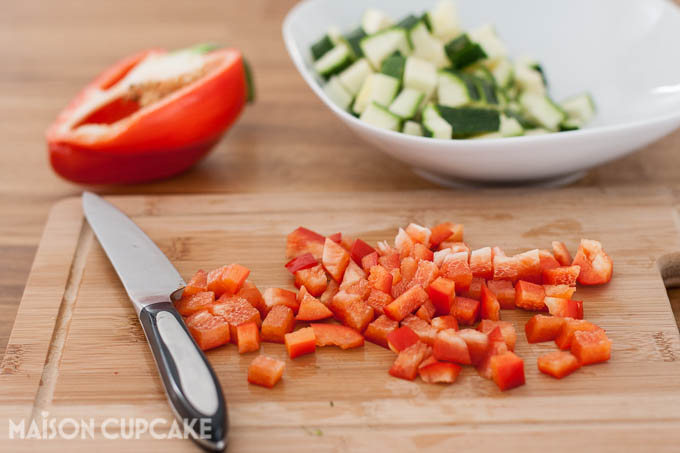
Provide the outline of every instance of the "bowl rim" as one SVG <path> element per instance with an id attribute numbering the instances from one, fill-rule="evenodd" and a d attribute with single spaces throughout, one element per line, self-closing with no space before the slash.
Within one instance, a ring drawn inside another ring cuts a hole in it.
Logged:
<path id="1" fill-rule="evenodd" d="M 574 139 L 582 137 L 588 138 L 598 135 L 616 133 L 628 129 L 641 129 L 668 122 L 680 121 L 680 109 L 678 112 L 659 115 L 643 120 L 632 120 L 617 124 L 599 126 L 571 131 L 565 131 L 541 135 L 468 139 L 445 139 L 430 137 L 415 136 L 396 131 L 379 128 L 360 120 L 345 110 L 341 109 L 328 98 L 306 64 L 305 58 L 301 53 L 293 34 L 292 20 L 299 12 L 303 8 L 310 4 L 319 2 L 322 0 L 302 0 L 293 6 L 286 15 L 282 24 L 282 33 L 286 49 L 296 68 L 307 84 L 322 102 L 343 120 L 357 127 L 366 129 L 415 144 L 444 144 L 455 145 L 464 143 L 465 147 L 482 148 L 491 143 L 506 142 L 511 141 L 517 144 L 532 142 L 546 142 L 554 140 Z M 661 0 L 657 2 L 676 7 L 676 11 L 680 11 L 680 7 L 672 2 Z M 680 83 L 672 86 L 680 89 Z"/>

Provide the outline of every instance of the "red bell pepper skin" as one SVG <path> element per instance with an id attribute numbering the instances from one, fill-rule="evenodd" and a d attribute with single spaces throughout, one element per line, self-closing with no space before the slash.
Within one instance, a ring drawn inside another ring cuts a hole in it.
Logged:
<path id="1" fill-rule="evenodd" d="M 300 270 L 307 269 L 315 266 L 318 264 L 318 260 L 310 253 L 305 253 L 294 258 L 285 264 L 286 269 L 293 274 Z"/>
<path id="2" fill-rule="evenodd" d="M 593 331 L 578 331 L 574 332 L 571 347 L 571 353 L 577 358 L 581 365 L 586 365 L 608 361 L 611 355 L 611 342 L 603 330 L 597 330 Z"/>
<path id="3" fill-rule="evenodd" d="M 544 302 L 547 307 L 550 314 L 554 316 L 558 316 L 568 318 L 583 319 L 583 302 L 575 300 L 551 297 L 545 297 Z"/>
<path id="4" fill-rule="evenodd" d="M 539 357 L 538 356 L 537 363 L 538 369 L 543 373 L 551 376 L 557 379 L 561 379 L 579 369 L 581 365 L 579 361 L 575 356 L 568 352 L 562 351 L 555 351 Z"/>
<path id="5" fill-rule="evenodd" d="M 484 319 L 478 324 L 477 330 L 486 334 L 488 334 L 498 327 L 509 350 L 513 352 L 516 343 L 517 335 L 514 327 L 512 323 L 507 321 L 495 321 Z"/>
<path id="6" fill-rule="evenodd" d="M 455 281 L 443 277 L 439 277 L 430 284 L 427 291 L 431 301 L 435 307 L 437 314 L 444 315 L 450 314 L 455 296 Z"/>
<path id="7" fill-rule="evenodd" d="M 367 340 L 378 345 L 389 348 L 387 338 L 390 333 L 399 327 L 399 323 L 391 319 L 385 315 L 381 315 L 376 320 L 369 324 L 364 332 L 364 335 Z"/>
<path id="8" fill-rule="evenodd" d="M 267 342 L 284 343 L 285 335 L 293 330 L 295 323 L 294 313 L 292 309 L 285 305 L 275 305 L 268 313 L 261 326 L 261 340 Z"/>
<path id="9" fill-rule="evenodd" d="M 361 266 L 363 257 L 372 253 L 376 252 L 374 248 L 361 239 L 358 238 L 354 240 L 350 249 L 350 255 L 352 259 L 357 265 Z"/>
<path id="10" fill-rule="evenodd" d="M 248 371 L 248 382 L 254 384 L 269 388 L 273 388 L 274 386 L 281 378 L 285 369 L 285 362 L 275 359 L 260 355 L 251 362 Z"/>
<path id="11" fill-rule="evenodd" d="M 416 316 L 412 315 L 408 315 L 401 323 L 401 326 L 411 328 L 412 331 L 415 332 L 421 341 L 431 346 L 434 342 L 437 332 L 435 328 L 431 326 L 431 324 Z"/>
<path id="12" fill-rule="evenodd" d="M 535 343 L 551 341 L 555 340 L 559 336 L 566 319 L 561 317 L 550 316 L 538 314 L 532 317 L 525 325 L 525 332 L 528 343 Z"/>
<path id="13" fill-rule="evenodd" d="M 359 347 L 364 344 L 364 337 L 358 332 L 350 327 L 334 324 L 313 323 L 309 325 L 314 331 L 316 339 L 316 346 L 322 347 L 325 346 L 337 346 L 344 350 L 347 349 Z"/>
<path id="14" fill-rule="evenodd" d="M 433 345 L 433 356 L 439 360 L 454 362 L 465 365 L 466 363 L 468 365 L 472 363 L 470 353 L 466 342 L 463 337 L 459 336 L 455 330 L 451 329 L 438 332 Z"/>
<path id="15" fill-rule="evenodd" d="M 284 341 L 289 357 L 293 359 L 302 355 L 314 353 L 316 348 L 316 339 L 314 331 L 311 327 L 307 327 L 284 335 Z"/>
<path id="16" fill-rule="evenodd" d="M 486 319 L 496 321 L 500 320 L 500 304 L 497 299 L 494 293 L 490 290 L 488 288 L 486 284 L 482 284 L 481 289 L 481 317 L 484 321 Z"/>
<path id="17" fill-rule="evenodd" d="M 490 366 L 492 374 L 492 378 L 501 391 L 505 391 L 525 384 L 524 363 L 522 359 L 511 351 L 501 354 L 493 356 L 490 360 Z"/>
<path id="18" fill-rule="evenodd" d="M 555 340 L 556 345 L 563 350 L 569 350 L 571 347 L 575 332 L 583 331 L 584 332 L 588 332 L 601 331 L 602 329 L 598 326 L 590 322 L 582 320 L 569 319 L 565 318 L 565 322 L 562 326 L 560 333 Z"/>
<path id="19" fill-rule="evenodd" d="M 385 313 L 391 318 L 397 321 L 400 321 L 422 305 L 428 298 L 427 293 L 419 286 L 414 286 L 414 287 L 405 292 L 400 296 L 384 308 Z"/>
<path id="20" fill-rule="evenodd" d="M 407 380 L 414 380 L 418 373 L 418 367 L 423 360 L 429 356 L 431 352 L 428 346 L 421 342 L 418 342 L 401 351 L 390 369 L 388 373 L 395 377 Z"/>
<path id="21" fill-rule="evenodd" d="M 420 337 L 408 326 L 403 326 L 393 330 L 387 334 L 386 338 L 389 349 L 396 353 L 398 353 L 403 350 L 418 342 Z"/>
<path id="22" fill-rule="evenodd" d="M 167 54 L 163 49 L 150 49 L 125 58 L 104 72 L 85 88 L 59 115 L 46 133 L 50 161 L 53 168 L 60 176 L 78 183 L 99 184 L 136 183 L 170 177 L 187 169 L 208 153 L 241 112 L 248 98 L 248 76 L 241 54 L 236 49 L 217 49 L 204 54 L 207 70 L 205 74 L 147 106 L 140 106 L 136 101 L 126 99 L 127 91 L 122 96 L 115 94 L 116 84 L 138 65 L 148 58 Z M 110 100 L 102 106 L 97 100 L 108 95 Z M 92 123 L 98 124 L 96 128 L 87 128 Z"/>
<path id="23" fill-rule="evenodd" d="M 290 259 L 309 253 L 317 259 L 321 259 L 325 241 L 325 237 L 313 231 L 303 227 L 299 227 L 288 235 L 286 245 L 286 257 Z"/>
<path id="24" fill-rule="evenodd" d="M 341 232 L 337 232 L 328 236 L 328 238 L 339 244 L 341 243 L 342 239 L 342 234 Z"/>
<path id="25" fill-rule="evenodd" d="M 258 351 L 260 347 L 259 329 L 256 323 L 252 322 L 237 326 L 236 331 L 236 341 L 238 348 L 238 352 L 241 354 L 251 352 Z"/>

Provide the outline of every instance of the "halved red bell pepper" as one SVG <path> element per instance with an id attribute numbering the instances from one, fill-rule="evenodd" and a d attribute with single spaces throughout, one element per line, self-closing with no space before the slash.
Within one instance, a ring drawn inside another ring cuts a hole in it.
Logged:
<path id="1" fill-rule="evenodd" d="M 47 141 L 51 165 L 59 175 L 74 182 L 92 184 L 135 183 L 169 177 L 184 171 L 208 153 L 239 115 L 248 99 L 252 87 L 246 66 L 239 51 L 234 49 L 219 49 L 204 45 L 172 52 L 160 49 L 150 49 L 123 59 L 105 71 L 81 91 L 61 113 L 47 131 Z"/>

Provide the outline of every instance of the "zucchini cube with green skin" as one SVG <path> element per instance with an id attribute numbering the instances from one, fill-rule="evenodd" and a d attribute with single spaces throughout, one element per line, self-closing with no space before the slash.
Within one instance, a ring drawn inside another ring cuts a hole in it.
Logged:
<path id="1" fill-rule="evenodd" d="M 423 131 L 422 126 L 418 122 L 412 121 L 405 121 L 401 131 L 405 134 L 416 136 L 423 136 Z"/>
<path id="2" fill-rule="evenodd" d="M 560 105 L 563 111 L 566 113 L 568 121 L 565 122 L 567 127 L 580 124 L 581 125 L 589 122 L 594 118 L 596 111 L 595 105 L 593 100 L 589 93 L 584 93 L 570 97 L 563 101 Z"/>
<path id="3" fill-rule="evenodd" d="M 356 58 L 360 58 L 364 55 L 360 45 L 361 40 L 367 36 L 367 35 L 361 27 L 358 27 L 348 33 L 343 37 Z"/>
<path id="4" fill-rule="evenodd" d="M 341 43 L 337 45 L 331 50 L 324 54 L 320 59 L 315 62 L 314 67 L 319 74 L 326 79 L 340 72 L 349 66 L 353 60 L 353 56 L 347 45 Z"/>
<path id="5" fill-rule="evenodd" d="M 462 30 L 460 25 L 458 12 L 455 5 L 452 0 L 441 0 L 436 4 L 434 8 L 426 13 L 426 14 L 433 36 L 437 38 L 443 42 L 447 42 L 459 35 Z"/>
<path id="6" fill-rule="evenodd" d="M 338 76 L 340 82 L 352 96 L 357 95 L 366 78 L 373 73 L 371 66 L 365 58 L 362 58 L 353 63 L 353 64 L 341 72 Z"/>
<path id="7" fill-rule="evenodd" d="M 314 62 L 320 58 L 329 51 L 335 46 L 328 35 L 324 35 L 321 39 L 313 44 L 310 49 Z"/>
<path id="8" fill-rule="evenodd" d="M 461 69 L 487 57 L 487 55 L 479 44 L 471 41 L 467 34 L 462 34 L 445 45 L 445 51 L 454 69 Z"/>
<path id="9" fill-rule="evenodd" d="M 381 73 L 373 73 L 367 77 L 355 100 L 353 107 L 353 111 L 357 114 L 362 114 L 369 105 L 374 102 L 386 108 L 392 101 L 398 92 L 400 84 L 398 80 L 394 78 Z"/>
<path id="10" fill-rule="evenodd" d="M 401 28 L 391 28 L 364 38 L 360 41 L 361 50 L 372 66 L 376 70 L 380 68 L 384 59 L 391 55 L 396 51 L 400 52 L 404 55 L 410 55 L 411 49 L 406 30 Z"/>
<path id="11" fill-rule="evenodd" d="M 500 88 L 505 88 L 509 86 L 513 83 L 514 73 L 513 65 L 508 58 L 498 58 L 490 61 L 491 68 L 490 69 L 496 83 Z"/>
<path id="12" fill-rule="evenodd" d="M 497 110 L 484 108 L 463 107 L 455 108 L 439 105 L 437 107 L 441 117 L 452 126 L 452 138 L 465 138 L 484 133 L 500 131 L 500 115 Z"/>
<path id="13" fill-rule="evenodd" d="M 388 28 L 393 25 L 393 22 L 384 11 L 374 8 L 367 8 L 362 15 L 362 30 L 368 35 L 376 33 Z"/>
<path id="14" fill-rule="evenodd" d="M 423 92 L 410 88 L 404 88 L 391 104 L 388 109 L 389 111 L 403 119 L 411 119 L 418 113 L 419 108 L 425 97 Z"/>
<path id="15" fill-rule="evenodd" d="M 432 36 L 429 31 L 424 21 L 420 20 L 409 32 L 409 36 L 413 49 L 413 56 L 432 62 L 436 68 L 442 68 L 449 65 L 449 61 L 446 55 L 443 42 Z"/>
<path id="16" fill-rule="evenodd" d="M 452 139 L 452 126 L 440 115 L 439 108 L 431 103 L 424 108 L 422 115 L 422 123 L 424 134 L 424 136 L 441 139 Z"/>
<path id="17" fill-rule="evenodd" d="M 413 27 L 418 23 L 420 19 L 414 15 L 411 14 L 401 19 L 396 25 L 397 28 L 402 28 L 408 30 L 409 30 Z"/>
<path id="18" fill-rule="evenodd" d="M 352 103 L 353 99 L 352 94 L 348 92 L 341 82 L 339 80 L 338 76 L 333 76 L 324 86 L 324 91 L 327 96 L 337 105 L 343 110 L 347 110 Z"/>
<path id="19" fill-rule="evenodd" d="M 451 107 L 457 107 L 470 104 L 473 100 L 469 85 L 462 74 L 452 71 L 444 70 L 438 73 L 437 97 L 440 104 Z"/>
<path id="20" fill-rule="evenodd" d="M 566 115 L 547 95 L 530 92 L 525 92 L 520 95 L 519 100 L 523 110 L 530 120 L 534 121 L 539 125 L 548 130 L 553 131 L 558 131 L 561 123 L 566 119 Z"/>
<path id="21" fill-rule="evenodd" d="M 523 61 L 517 61 L 514 66 L 514 75 L 515 83 L 519 90 L 533 92 L 539 94 L 544 94 L 547 92 L 542 73 L 536 70 L 533 66 L 533 62 Z"/>
<path id="22" fill-rule="evenodd" d="M 504 43 L 500 39 L 497 34 L 494 26 L 490 24 L 486 24 L 470 32 L 469 37 L 482 48 L 487 57 L 492 59 L 507 56 L 507 49 Z"/>
<path id="23" fill-rule="evenodd" d="M 388 57 L 383 61 L 381 68 L 382 73 L 393 77 L 401 81 L 403 80 L 404 68 L 406 63 L 406 59 L 400 52 L 396 52 Z"/>
<path id="24" fill-rule="evenodd" d="M 401 126 L 401 118 L 393 114 L 389 110 L 375 102 L 371 102 L 361 115 L 360 119 L 365 122 L 379 128 L 395 131 L 399 131 Z"/>
<path id="25" fill-rule="evenodd" d="M 437 83 L 437 71 L 435 66 L 428 61 L 413 57 L 408 57 L 405 65 L 403 82 L 405 87 L 421 91 L 429 98 L 435 90 Z"/>

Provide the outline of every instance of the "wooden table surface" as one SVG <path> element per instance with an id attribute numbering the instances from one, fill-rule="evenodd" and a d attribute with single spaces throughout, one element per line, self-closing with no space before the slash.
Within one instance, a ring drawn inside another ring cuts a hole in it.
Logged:
<path id="1" fill-rule="evenodd" d="M 340 125 L 303 82 L 290 61 L 281 38 L 281 22 L 294 0 L 193 0 L 119 0 L 115 2 L 12 0 L 3 2 L 0 19 L 0 195 L 0 318 L 0 352 L 4 349 L 49 208 L 56 200 L 79 194 L 84 188 L 59 179 L 52 171 L 46 158 L 44 131 L 58 112 L 93 76 L 122 56 L 153 46 L 176 48 L 199 42 L 214 41 L 242 49 L 254 68 L 258 102 L 249 108 L 211 156 L 189 172 L 171 180 L 149 184 L 119 187 L 87 187 L 102 194 L 269 192 L 422 190 L 436 187 L 411 172 L 409 167 L 385 156 L 360 141 Z M 680 130 L 634 155 L 596 169 L 575 185 L 605 187 L 658 184 L 672 188 L 680 200 L 680 162 L 678 158 Z M 669 292 L 677 316 L 680 305 L 680 290 Z"/>

